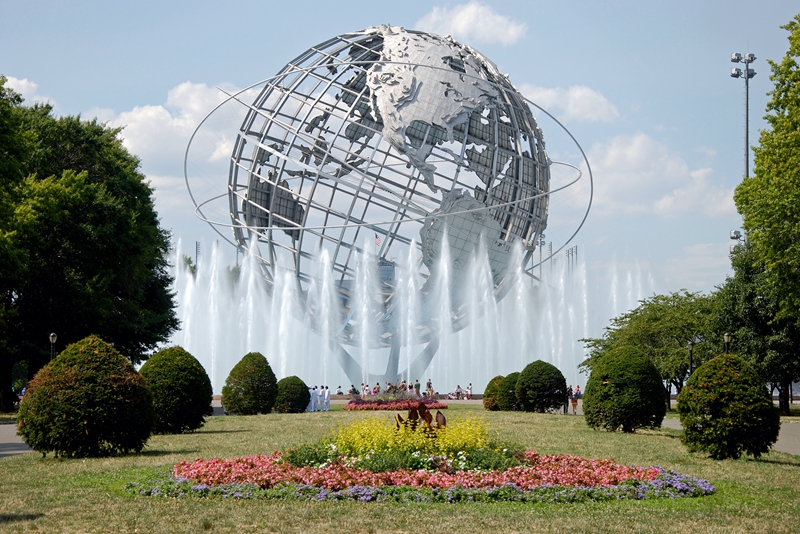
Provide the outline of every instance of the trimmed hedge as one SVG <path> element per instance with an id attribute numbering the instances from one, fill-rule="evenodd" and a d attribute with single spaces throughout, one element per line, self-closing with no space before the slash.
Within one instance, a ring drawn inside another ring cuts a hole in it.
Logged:
<path id="1" fill-rule="evenodd" d="M 519 409 L 529 412 L 542 412 L 562 409 L 567 397 L 567 386 L 565 378 L 559 369 L 547 362 L 538 360 L 528 364 L 519 375 L 516 385 L 515 392 Z"/>
<path id="2" fill-rule="evenodd" d="M 498 387 L 497 402 L 498 406 L 501 411 L 515 411 L 519 410 L 518 400 L 516 393 L 516 386 L 520 373 L 518 372 L 513 372 L 502 379 Z"/>
<path id="3" fill-rule="evenodd" d="M 18 433 L 27 445 L 44 455 L 51 451 L 58 457 L 95 457 L 141 451 L 150 436 L 153 424 L 153 410 L 152 397 L 145 380 L 127 359 L 97 336 L 90 336 L 69 346 L 56 358 L 38 372 L 28 386 L 26 394 L 21 402 L 18 417 Z"/>
<path id="4" fill-rule="evenodd" d="M 233 414 L 244 415 L 266 414 L 272 411 L 278 393 L 277 380 L 267 360 L 261 353 L 252 352 L 245 355 L 232 369 L 222 390 L 222 404 L 226 411 Z"/>
<path id="5" fill-rule="evenodd" d="M 583 399 L 583 408 L 587 424 L 592 428 L 613 431 L 620 429 L 624 432 L 634 432 L 638 428 L 656 428 L 660 427 L 666 412 L 664 397 L 664 388 L 659 372 L 648 358 L 634 349 L 627 347 L 621 347 L 601 357 L 594 366 L 587 383 Z"/>
<path id="6" fill-rule="evenodd" d="M 710 360 L 696 369 L 677 397 L 679 414 L 683 429 L 682 440 L 691 452 L 705 451 L 713 459 L 739 458 L 744 452 L 757 458 L 768 451 L 777 440 L 780 427 L 779 410 L 773 403 L 764 381 L 746 361 L 734 355 L 721 355 Z"/>
<path id="7" fill-rule="evenodd" d="M 290 376 L 284 378 L 277 382 L 277 389 L 278 391 L 274 407 L 274 411 L 282 413 L 301 413 L 305 411 L 310 401 L 310 394 L 308 390 L 308 386 L 297 376 Z"/>
<path id="8" fill-rule="evenodd" d="M 498 375 L 490 380 L 484 390 L 482 400 L 484 409 L 491 411 L 497 411 L 500 409 L 498 405 L 497 398 L 500 384 L 504 377 L 502 375 Z"/>
<path id="9" fill-rule="evenodd" d="M 157 433 L 181 433 L 198 429 L 204 425 L 206 415 L 213 415 L 211 404 L 213 393 L 211 382 L 205 370 L 198 360 L 179 345 L 161 350 L 149 358 L 139 371 L 147 382 L 153 397 L 155 419 L 153 431 Z"/>

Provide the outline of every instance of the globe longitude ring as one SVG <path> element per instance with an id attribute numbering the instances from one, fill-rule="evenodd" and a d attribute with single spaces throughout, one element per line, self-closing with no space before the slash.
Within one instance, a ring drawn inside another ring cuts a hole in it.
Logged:
<path id="1" fill-rule="evenodd" d="M 550 161 L 546 153 L 544 139 L 526 100 L 492 62 L 478 52 L 451 39 L 395 27 L 383 26 L 336 37 L 304 52 L 273 77 L 229 97 L 248 109 L 231 152 L 227 193 L 231 223 L 217 224 L 205 217 L 202 209 L 212 198 L 195 204 L 198 216 L 212 224 L 231 227 L 235 244 L 258 258 L 271 291 L 289 284 L 313 329 L 339 343 L 372 347 L 391 347 L 426 342 L 434 346 L 445 331 L 455 331 L 468 324 L 468 299 L 458 288 L 482 276 L 494 300 L 501 299 L 531 257 L 547 225 L 550 194 L 574 183 L 551 190 Z M 263 87 L 249 104 L 239 96 L 263 83 Z M 188 146 L 184 168 L 188 187 Z"/>

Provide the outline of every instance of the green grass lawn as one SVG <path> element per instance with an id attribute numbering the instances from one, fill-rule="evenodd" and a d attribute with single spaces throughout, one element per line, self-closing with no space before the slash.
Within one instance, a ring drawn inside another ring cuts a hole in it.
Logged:
<path id="1" fill-rule="evenodd" d="M 262 453 L 321 438 L 337 425 L 366 414 L 342 411 L 339 405 L 331 413 L 211 418 L 200 432 L 185 435 L 152 437 L 142 454 L 116 458 L 81 460 L 43 459 L 40 454 L 32 453 L 0 459 L 0 532 L 294 532 L 347 534 L 365 532 L 439 532 L 443 533 L 500 532 L 796 532 L 800 523 L 800 457 L 774 451 L 757 461 L 750 459 L 720 462 L 687 453 L 676 430 L 640 431 L 633 435 L 592 431 L 579 416 L 484 412 L 476 406 L 454 406 L 446 412 L 449 417 L 470 411 L 483 416 L 504 438 L 515 440 L 541 453 L 569 453 L 589 457 L 611 457 L 624 464 L 657 465 L 709 480 L 717 486 L 718 494 L 703 498 L 634 502 L 628 501 L 566 505 L 472 504 L 297 503 L 190 498 L 172 499 L 134 496 L 122 491 L 126 482 L 167 474 L 175 463 L 185 459 L 239 456 Z"/>

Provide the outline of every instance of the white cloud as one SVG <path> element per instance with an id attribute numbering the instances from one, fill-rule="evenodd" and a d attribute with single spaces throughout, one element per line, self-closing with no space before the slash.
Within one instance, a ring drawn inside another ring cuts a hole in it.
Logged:
<path id="1" fill-rule="evenodd" d="M 435 7 L 427 14 L 415 23 L 415 28 L 420 30 L 442 35 L 449 35 L 458 40 L 491 44 L 498 43 L 505 45 L 513 44 L 523 37 L 527 30 L 527 25 L 521 22 L 517 22 L 506 16 L 496 13 L 492 7 L 473 0 L 465 4 L 460 4 L 451 8 L 443 7 Z"/>
<path id="2" fill-rule="evenodd" d="M 578 122 L 614 122 L 620 118 L 620 114 L 616 106 L 609 101 L 603 94 L 586 86 L 572 86 L 566 89 L 560 87 L 552 88 L 545 88 L 525 83 L 521 88 L 522 94 L 551 113 L 556 114 L 555 109 L 560 110 L 559 120 L 567 122 L 573 121 Z"/>
<path id="3" fill-rule="evenodd" d="M 594 215 L 607 216 L 622 214 L 653 213 L 666 218 L 686 213 L 703 214 L 707 216 L 716 217 L 735 213 L 731 191 L 713 183 L 713 172 L 712 168 L 691 169 L 681 155 L 643 133 L 632 135 L 619 135 L 592 146 L 588 154 L 594 176 L 595 192 L 592 211 Z"/>
<path id="4" fill-rule="evenodd" d="M 38 94 L 38 84 L 27 79 L 19 79 L 8 75 L 6 85 L 11 88 L 22 96 L 28 105 L 31 105 L 35 103 L 49 103 L 55 107 L 57 103 L 52 98 Z"/>
<path id="5" fill-rule="evenodd" d="M 714 243 L 701 243 L 683 247 L 681 256 L 668 257 L 659 271 L 667 287 L 674 288 L 685 288 L 691 291 L 700 289 L 707 290 L 724 282 L 725 275 L 731 272 L 729 253 L 729 244 L 723 241 Z"/>

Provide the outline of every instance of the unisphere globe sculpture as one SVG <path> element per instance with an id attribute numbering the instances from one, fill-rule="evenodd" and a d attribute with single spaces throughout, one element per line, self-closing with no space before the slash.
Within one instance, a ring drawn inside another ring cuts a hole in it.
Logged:
<path id="1" fill-rule="evenodd" d="M 228 184 L 228 202 L 236 244 L 258 258 L 271 291 L 289 285 L 308 325 L 326 339 L 351 381 L 397 380 L 401 373 L 420 379 L 437 350 L 441 336 L 467 326 L 471 312 L 460 288 L 486 283 L 494 300 L 501 300 L 530 257 L 547 225 L 550 165 L 542 135 L 525 100 L 491 61 L 475 50 L 451 39 L 396 27 L 380 26 L 332 38 L 304 52 L 266 82 L 249 107 L 232 150 Z M 344 348 L 345 344 L 367 350 L 390 347 L 385 373 L 371 373 Z M 403 371 L 398 368 L 399 348 L 425 343 L 420 355 Z"/>

